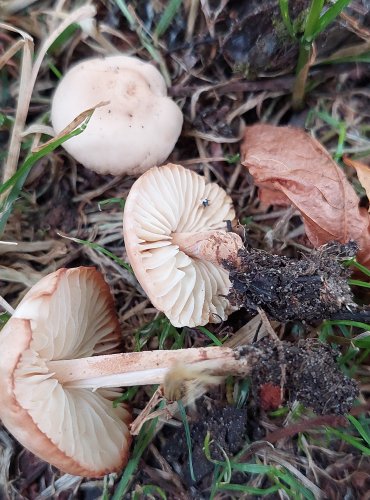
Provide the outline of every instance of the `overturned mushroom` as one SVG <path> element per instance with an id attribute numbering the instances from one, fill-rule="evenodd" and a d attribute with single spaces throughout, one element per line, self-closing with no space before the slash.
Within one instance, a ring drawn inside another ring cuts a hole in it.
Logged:
<path id="1" fill-rule="evenodd" d="M 118 340 L 118 324 L 109 290 L 100 273 L 92 268 L 61 269 L 45 277 L 28 292 L 2 331 L 0 337 L 0 417 L 7 428 L 24 446 L 40 457 L 68 473 L 97 477 L 122 468 L 128 459 L 130 440 L 129 425 L 131 418 L 127 407 L 113 408 L 112 401 L 118 396 L 117 391 L 97 388 L 161 383 L 174 363 L 180 361 L 184 363 L 208 363 L 206 367 L 216 374 L 234 374 L 245 373 L 245 367 L 230 348 L 211 348 L 117 354 L 91 356 L 109 351 Z"/>
<path id="2" fill-rule="evenodd" d="M 231 198 L 216 183 L 206 183 L 205 178 L 179 165 L 169 164 L 162 167 L 154 167 L 140 177 L 134 184 L 126 200 L 123 224 L 125 244 L 129 260 L 139 281 L 156 308 L 165 313 L 174 326 L 197 326 L 226 319 L 229 306 L 227 296 L 230 286 L 228 273 L 222 266 L 223 261 L 236 262 L 238 250 L 242 245 L 241 239 L 237 234 L 227 231 L 227 222 L 234 220 L 235 216 Z"/>
<path id="3" fill-rule="evenodd" d="M 81 112 L 103 102 L 108 103 L 96 109 L 84 133 L 65 142 L 63 146 L 74 158 L 85 166 L 99 173 L 108 173 L 115 175 L 140 173 L 166 160 L 180 135 L 183 121 L 181 110 L 168 96 L 164 79 L 155 67 L 136 58 L 121 55 L 104 58 L 87 59 L 69 70 L 58 85 L 52 101 L 51 119 L 55 132 L 59 133 Z"/>
<path id="4" fill-rule="evenodd" d="M 127 409 L 122 407 L 113 408 L 111 401 L 119 395 L 111 390 L 92 391 L 66 388 L 54 377 L 46 364 L 52 360 L 90 356 L 110 349 L 113 343 L 117 344 L 119 336 L 118 326 L 109 289 L 100 274 L 92 268 L 67 269 L 62 269 L 45 277 L 28 292 L 2 331 L 0 338 L 0 416 L 4 424 L 22 444 L 43 459 L 72 474 L 98 476 L 114 470 L 120 470 L 127 460 L 130 441 L 128 427 L 131 417 Z"/>

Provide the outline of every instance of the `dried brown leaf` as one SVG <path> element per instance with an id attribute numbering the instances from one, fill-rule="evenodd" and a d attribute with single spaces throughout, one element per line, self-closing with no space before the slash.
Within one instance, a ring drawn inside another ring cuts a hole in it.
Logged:
<path id="1" fill-rule="evenodd" d="M 370 166 L 367 165 L 359 161 L 350 159 L 349 157 L 344 157 L 343 160 L 346 165 L 352 167 L 356 170 L 358 178 L 363 188 L 365 189 L 367 197 L 370 201 Z M 370 211 L 370 205 L 369 207 L 369 213 Z"/>
<path id="2" fill-rule="evenodd" d="M 365 265 L 370 263 L 370 241 L 369 216 L 367 212 L 359 207 L 359 198 L 343 172 L 319 142 L 300 129 L 289 127 L 279 127 L 263 124 L 246 128 L 241 149 L 242 162 L 249 170 L 255 181 L 256 185 L 263 189 L 264 201 L 268 200 L 271 203 L 281 203 L 285 198 L 300 211 L 304 221 L 306 233 L 314 248 L 333 240 L 345 243 L 352 239 L 357 241 L 360 247 L 359 260 Z"/>

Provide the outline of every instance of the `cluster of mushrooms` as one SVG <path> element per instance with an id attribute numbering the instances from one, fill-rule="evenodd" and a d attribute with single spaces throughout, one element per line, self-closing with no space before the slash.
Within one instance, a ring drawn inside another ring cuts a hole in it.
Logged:
<path id="1" fill-rule="evenodd" d="M 225 320 L 231 309 L 227 297 L 230 286 L 228 272 L 221 266 L 223 259 L 235 261 L 242 242 L 240 237 L 227 229 L 236 216 L 230 199 L 223 189 L 192 171 L 174 164 L 157 167 L 168 157 L 181 131 L 182 115 L 176 104 L 166 97 L 166 87 L 160 73 L 150 64 L 123 55 L 82 62 L 69 71 L 59 85 L 54 96 L 51 116 L 54 129 L 57 134 L 81 112 L 103 101 L 110 101 L 97 109 L 84 133 L 66 142 L 64 148 L 85 166 L 104 174 L 143 173 L 134 184 L 126 200 L 123 221 L 123 234 L 128 257 L 137 278 L 155 307 L 166 314 L 175 327 L 196 326 Z M 24 446 L 46 461 L 71 474 L 94 477 L 121 470 L 129 457 L 131 413 L 126 405 L 113 407 L 112 400 L 118 397 L 117 387 L 161 383 L 174 363 L 205 363 L 213 360 L 214 374 L 241 374 L 241 368 L 233 350 L 223 347 L 110 354 L 120 339 L 119 325 L 110 291 L 101 274 L 93 268 L 81 267 L 72 269 L 61 269 L 43 278 L 27 293 L 2 331 L 0 337 L 0 416 L 5 426 Z M 106 119 L 115 125 L 108 127 Z"/>

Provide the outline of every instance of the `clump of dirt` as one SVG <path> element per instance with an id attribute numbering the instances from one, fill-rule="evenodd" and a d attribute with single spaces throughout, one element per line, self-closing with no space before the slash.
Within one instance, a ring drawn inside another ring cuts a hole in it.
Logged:
<path id="1" fill-rule="evenodd" d="M 245 442 L 247 419 L 247 410 L 237 408 L 233 406 L 221 406 L 211 399 L 204 397 L 197 402 L 194 422 L 190 424 L 190 429 L 192 448 L 192 454 L 195 482 L 197 484 L 214 469 L 214 464 L 208 460 L 204 453 L 204 441 L 209 431 L 212 442 L 210 448 L 212 458 L 216 460 L 224 460 L 223 450 L 229 456 L 239 452 Z M 167 461 L 171 463 L 184 480 L 187 485 L 195 484 L 190 475 L 188 451 L 184 429 L 182 426 L 175 431 L 171 428 L 169 433 L 167 428 L 162 454 Z"/>
<path id="2" fill-rule="evenodd" d="M 357 306 L 353 300 L 353 295 L 348 282 L 350 271 L 341 264 L 342 259 L 355 256 L 358 248 L 355 242 L 344 244 L 334 242 L 328 244 L 300 259 L 291 259 L 284 256 L 272 255 L 261 250 L 244 248 L 239 251 L 240 265 L 236 267 L 229 263 L 225 266 L 230 270 L 230 278 L 232 285 L 229 297 L 230 302 L 239 308 L 243 307 L 251 313 L 261 307 L 271 318 L 284 322 L 297 320 L 310 322 L 329 318 L 340 311 L 349 309 L 356 310 Z"/>
<path id="3" fill-rule="evenodd" d="M 272 388 L 281 387 L 285 402 L 292 403 L 297 400 L 307 407 L 312 409 L 319 414 L 334 414 L 341 415 L 347 413 L 351 408 L 358 394 L 357 383 L 343 374 L 338 366 L 337 361 L 339 354 L 337 350 L 314 339 L 302 341 L 295 345 L 285 342 L 273 342 L 269 339 L 265 338 L 255 344 L 240 349 L 240 355 L 257 355 L 251 374 L 253 395 L 258 406 L 266 404 L 266 386 L 271 388 L 270 392 L 276 401 L 276 392 Z"/>

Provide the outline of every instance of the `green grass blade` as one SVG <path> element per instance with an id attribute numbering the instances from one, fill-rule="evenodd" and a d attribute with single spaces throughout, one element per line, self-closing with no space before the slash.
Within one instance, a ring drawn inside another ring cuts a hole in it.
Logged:
<path id="1" fill-rule="evenodd" d="M 182 0 L 170 0 L 167 5 L 155 29 L 154 33 L 154 37 L 157 38 L 161 37 L 167 30 L 177 13 L 182 4 Z"/>
<path id="2" fill-rule="evenodd" d="M 191 440 L 189 424 L 188 423 L 185 409 L 183 404 L 181 400 L 177 400 L 179 411 L 183 424 L 185 433 L 189 459 L 189 467 L 191 479 L 195 482 L 196 480 L 194 473 L 193 463 L 192 452 L 192 444 Z"/>
<path id="3" fill-rule="evenodd" d="M 244 463 L 232 461 L 231 464 L 233 470 L 246 473 L 253 474 L 262 474 L 273 473 L 275 472 L 275 468 L 271 466 L 262 464 L 246 463 Z"/>
<path id="4" fill-rule="evenodd" d="M 135 24 L 135 20 L 130 11 L 125 1 L 123 0 L 116 0 L 116 2 L 115 2 L 121 11 L 124 17 L 125 17 L 129 24 L 131 29 L 132 29 Z"/>
<path id="5" fill-rule="evenodd" d="M 131 266 L 127 263 L 102 246 L 96 243 L 85 240 L 80 239 L 60 234 L 62 233 L 57 233 L 62 237 L 70 240 L 76 243 L 78 243 L 93 249 L 109 257 L 114 261 L 131 273 L 134 274 Z"/>
<path id="6" fill-rule="evenodd" d="M 212 341 L 214 345 L 218 346 L 222 346 L 223 345 L 221 341 L 211 332 L 206 328 L 202 326 L 200 326 L 196 328 L 203 333 Z"/>
<path id="7" fill-rule="evenodd" d="M 116 408 L 121 404 L 127 401 L 131 401 L 135 396 L 139 390 L 139 386 L 134 386 L 130 387 L 117 398 L 112 403 L 114 408 Z"/>
<path id="8" fill-rule="evenodd" d="M 113 495 L 111 500 L 122 500 L 129 486 L 140 461 L 141 457 L 149 444 L 153 439 L 158 418 L 154 418 L 148 425 L 144 425 L 142 429 L 139 434 L 138 438 L 133 450 L 131 457 L 124 470 L 123 474 L 115 492 Z"/>
<path id="9" fill-rule="evenodd" d="M 307 488 L 288 471 L 281 471 L 277 469 L 275 471 L 275 476 L 285 483 L 290 487 L 290 492 L 288 489 L 288 492 L 291 498 L 297 498 L 297 500 L 303 498 L 307 500 L 315 500 L 314 494 Z"/>
<path id="10" fill-rule="evenodd" d="M 291 21 L 290 15 L 289 12 L 289 1 L 287 0 L 279 0 L 279 4 L 281 16 L 283 20 L 285 26 L 289 34 L 292 38 L 295 38 L 295 35 L 293 25 Z"/>
<path id="11" fill-rule="evenodd" d="M 337 17 L 342 11 L 352 0 L 337 0 L 320 18 L 317 23 L 316 28 L 313 34 L 313 38 L 315 38 L 329 26 Z"/>
<path id="12" fill-rule="evenodd" d="M 108 206 L 114 204 L 119 204 L 120 209 L 124 210 L 125 203 L 125 199 L 121 198 L 114 197 L 112 198 L 106 199 L 99 202 L 98 203 L 98 207 L 99 211 L 102 211 L 102 207 Z"/>
<path id="13" fill-rule="evenodd" d="M 330 325 L 335 326 L 342 325 L 351 326 L 363 329 L 367 331 L 369 331 L 370 329 L 370 325 L 362 322 L 360 322 L 349 320 L 326 320 L 324 325 Z"/>
<path id="14" fill-rule="evenodd" d="M 370 436 L 369 434 L 362 425 L 356 418 L 351 415 L 348 415 L 347 418 L 352 424 L 356 429 L 362 438 L 369 446 L 370 448 Z"/>
<path id="15" fill-rule="evenodd" d="M 167 497 L 165 493 L 159 486 L 153 485 L 145 485 L 143 486 L 137 486 L 138 491 L 133 492 L 132 496 L 132 500 L 154 499 L 153 500 L 157 497 L 154 496 L 155 494 L 159 496 L 162 500 L 167 500 Z"/>
<path id="16" fill-rule="evenodd" d="M 109 488 L 108 475 L 106 475 L 104 476 L 103 485 L 103 490 L 101 498 L 101 500 L 109 500 Z"/>
<path id="17" fill-rule="evenodd" d="M 7 312 L 3 312 L 1 313 L 0 314 L 0 330 L 2 329 L 10 318 L 12 316 Z"/>
<path id="18" fill-rule="evenodd" d="M 234 491 L 252 495 L 269 495 L 278 492 L 280 488 L 278 485 L 272 486 L 265 489 L 239 484 L 231 484 L 219 483 L 217 486 L 217 490 L 226 491 Z"/>
<path id="19" fill-rule="evenodd" d="M 347 433 L 340 431 L 336 429 L 331 428 L 327 431 L 331 434 L 335 436 L 348 443 L 362 452 L 365 456 L 370 456 L 370 447 L 367 447 L 360 443 L 361 439 L 350 435 Z"/>
<path id="20" fill-rule="evenodd" d="M 317 30 L 318 23 L 320 18 L 324 3 L 324 0 L 312 0 L 306 20 L 303 38 L 301 43 L 311 43 L 314 39 L 314 35 Z"/>
<path id="21" fill-rule="evenodd" d="M 69 139 L 78 135 L 84 131 L 93 112 L 91 111 L 90 115 L 74 130 L 66 135 L 48 143 L 38 151 L 27 156 L 24 162 L 14 175 L 6 182 L 0 186 L 0 195 L 10 189 L 9 193 L 1 208 L 0 219 L 0 234 L 2 234 L 13 207 L 14 202 L 17 200 L 29 173 L 31 169 L 37 161 L 53 151 L 58 147 Z"/>
<path id="22" fill-rule="evenodd" d="M 370 276 L 370 269 L 369 269 L 356 261 L 355 257 L 352 257 L 354 258 L 345 261 L 344 264 L 346 266 L 353 266 L 359 270 L 367 276 Z"/>
<path id="23" fill-rule="evenodd" d="M 320 61 L 320 64 L 329 64 L 354 63 L 358 63 L 362 62 L 369 63 L 370 61 L 370 52 L 365 52 L 365 53 L 357 55 L 350 56 L 346 56 L 335 58 L 329 58 L 325 60 Z"/>
<path id="24" fill-rule="evenodd" d="M 362 280 L 349 279 L 348 282 L 350 285 L 354 285 L 366 288 L 370 288 L 370 283 L 368 282 L 360 281 Z"/>

